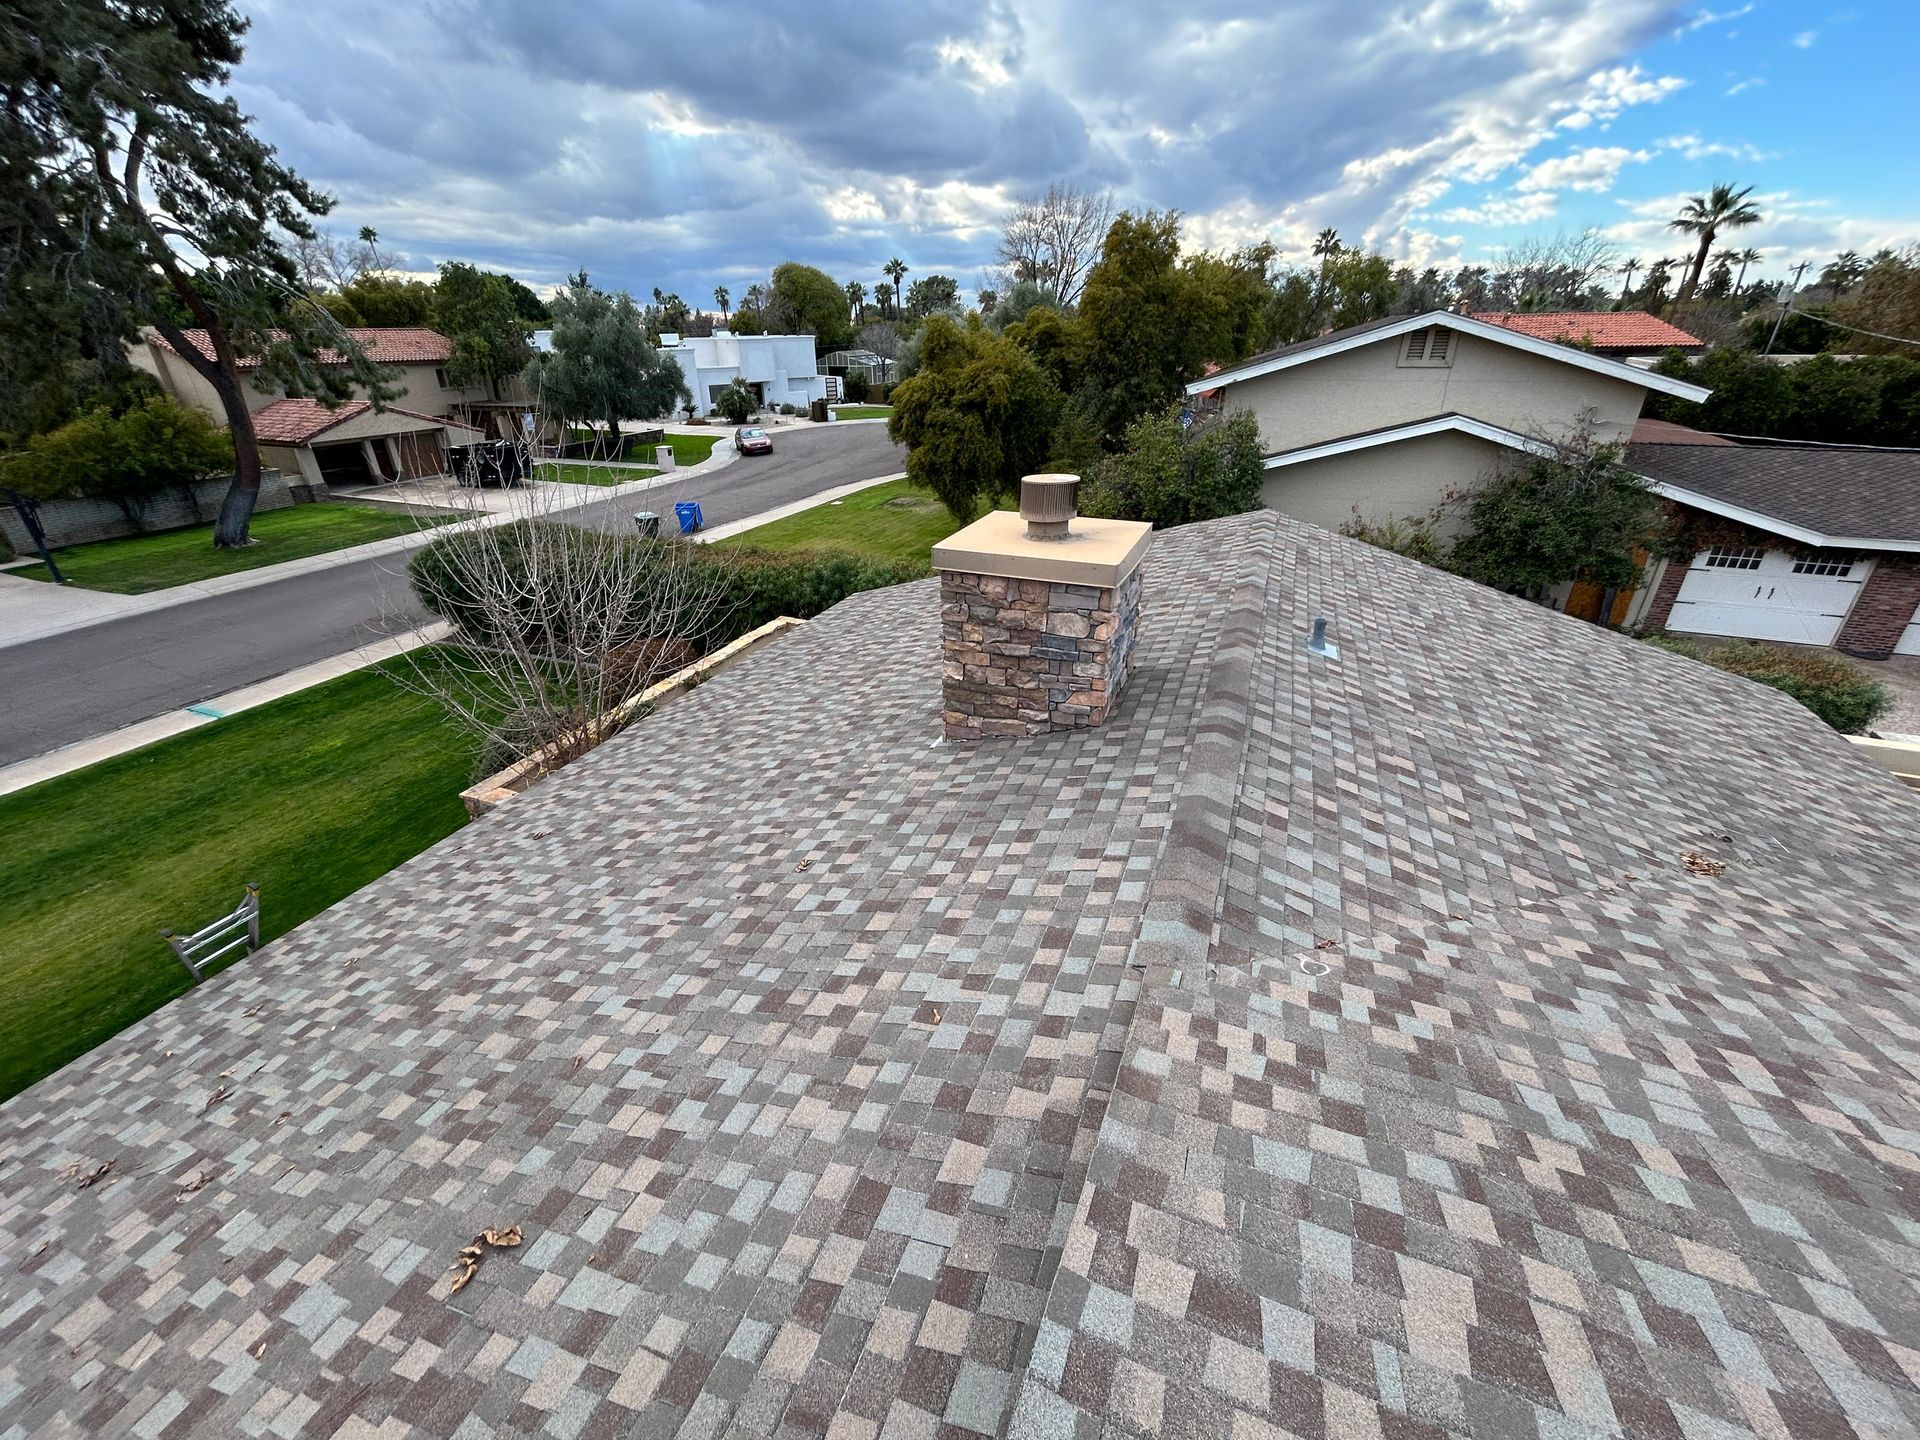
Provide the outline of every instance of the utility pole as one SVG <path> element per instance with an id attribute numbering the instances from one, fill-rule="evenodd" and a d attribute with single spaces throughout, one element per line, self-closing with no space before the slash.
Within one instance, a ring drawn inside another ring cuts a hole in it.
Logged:
<path id="1" fill-rule="evenodd" d="M 1791 299 L 1798 288 L 1802 277 L 1811 262 L 1801 262 L 1796 268 L 1792 285 L 1783 288 L 1780 311 L 1762 355 L 1770 355 L 1782 324 L 1789 311 Z"/>

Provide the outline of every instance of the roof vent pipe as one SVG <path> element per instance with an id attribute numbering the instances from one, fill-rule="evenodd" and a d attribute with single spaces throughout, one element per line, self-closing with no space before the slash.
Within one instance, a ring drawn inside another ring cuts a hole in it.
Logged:
<path id="1" fill-rule="evenodd" d="M 1029 540 L 1058 541 L 1068 539 L 1070 523 L 1076 514 L 1076 494 L 1079 477 L 1072 474 L 1044 473 L 1025 476 L 1021 481 L 1020 515 L 1027 521 L 1026 535 Z"/>
<path id="2" fill-rule="evenodd" d="M 1329 659 L 1337 661 L 1339 657 L 1338 645 L 1326 637 L 1329 620 L 1325 617 L 1317 617 L 1313 623 L 1312 631 L 1306 646 L 1309 653 Z"/>

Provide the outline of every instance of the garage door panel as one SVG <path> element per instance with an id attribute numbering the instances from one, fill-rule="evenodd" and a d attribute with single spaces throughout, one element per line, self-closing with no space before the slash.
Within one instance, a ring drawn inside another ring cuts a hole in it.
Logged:
<path id="1" fill-rule="evenodd" d="M 1920 614 L 1916 614 L 1915 618 L 1906 628 L 1901 637 L 1895 644 L 1894 654 L 1920 657 Z"/>
<path id="2" fill-rule="evenodd" d="M 1667 628 L 1682 632 L 1822 646 L 1830 645 L 1837 636 L 1863 584 L 1870 562 L 1800 561 L 1788 552 L 1715 549 L 1696 555 L 1672 607 Z M 1841 573 L 1811 573 L 1820 569 L 1836 570 Z"/>

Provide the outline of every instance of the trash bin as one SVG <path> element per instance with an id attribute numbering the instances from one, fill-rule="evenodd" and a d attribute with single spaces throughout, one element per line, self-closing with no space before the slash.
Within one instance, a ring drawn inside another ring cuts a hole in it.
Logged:
<path id="1" fill-rule="evenodd" d="M 811 402 L 809 409 L 809 419 L 817 423 L 826 423 L 829 419 L 827 403 L 824 399 L 816 399 Z"/>
<path id="2" fill-rule="evenodd" d="M 682 501 L 675 503 L 674 509 L 681 533 L 685 535 L 691 535 L 703 527 L 704 521 L 700 505 L 697 501 Z"/>
<path id="3" fill-rule="evenodd" d="M 640 536 L 649 539 L 658 539 L 660 531 L 660 516 L 652 512 L 641 511 L 635 514 L 633 518 Z"/>

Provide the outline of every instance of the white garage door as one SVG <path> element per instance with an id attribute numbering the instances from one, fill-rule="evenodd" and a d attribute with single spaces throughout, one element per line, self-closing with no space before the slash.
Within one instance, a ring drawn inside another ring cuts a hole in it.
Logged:
<path id="1" fill-rule="evenodd" d="M 1825 646 L 1833 643 L 1864 582 L 1872 562 L 1849 557 L 1812 554 L 1796 557 L 1783 551 L 1756 548 L 1714 547 L 1695 555 L 1671 612 L 1667 627 L 1675 631 Z"/>
<path id="2" fill-rule="evenodd" d="M 1901 655 L 1920 656 L 1920 612 L 1917 612 L 1913 620 L 1908 625 L 1895 646 L 1894 653 Z"/>

